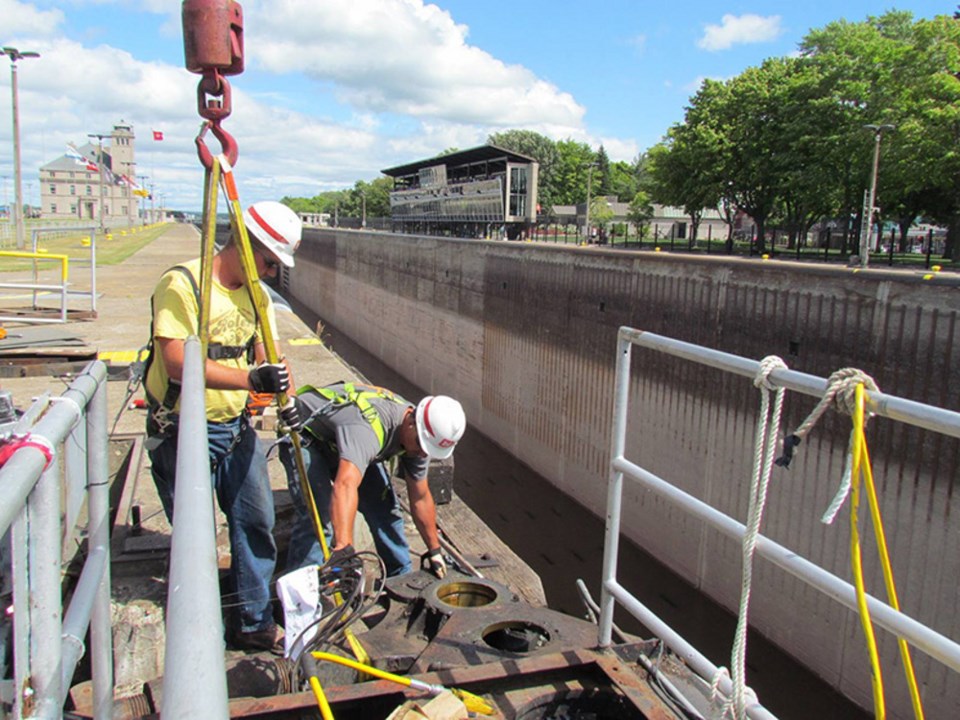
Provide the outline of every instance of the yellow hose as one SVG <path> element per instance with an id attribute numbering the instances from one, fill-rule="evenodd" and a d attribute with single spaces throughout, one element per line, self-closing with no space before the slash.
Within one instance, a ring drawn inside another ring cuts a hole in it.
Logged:
<path id="1" fill-rule="evenodd" d="M 323 720 L 334 720 L 331 709 L 317 677 L 311 676 L 309 679 L 310 686 L 315 696 Z"/>

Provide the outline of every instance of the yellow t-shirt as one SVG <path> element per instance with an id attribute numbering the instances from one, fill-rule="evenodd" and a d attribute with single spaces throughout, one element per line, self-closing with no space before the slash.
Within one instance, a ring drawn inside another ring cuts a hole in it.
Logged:
<path id="1" fill-rule="evenodd" d="M 192 335 L 199 335 L 199 307 L 190 281 L 180 270 L 164 273 L 153 294 L 154 319 L 153 338 L 184 339 Z M 230 290 L 214 280 L 212 284 L 209 339 L 211 344 L 218 343 L 224 346 L 245 346 L 252 336 L 256 337 L 255 343 L 263 341 L 256 325 L 254 308 L 246 287 Z M 207 420 L 221 422 L 233 420 L 242 413 L 248 398 L 248 390 L 217 390 L 207 389 L 205 395 Z M 163 400 L 168 384 L 168 374 L 156 347 L 155 356 L 145 380 L 147 392 L 158 401 Z M 244 369 L 249 367 L 246 357 L 218 359 L 219 364 Z M 200 258 L 182 264 L 199 283 L 200 273 Z M 265 293 L 269 322 L 275 327 L 275 311 L 269 296 Z M 179 400 L 173 411 L 179 413 Z"/>

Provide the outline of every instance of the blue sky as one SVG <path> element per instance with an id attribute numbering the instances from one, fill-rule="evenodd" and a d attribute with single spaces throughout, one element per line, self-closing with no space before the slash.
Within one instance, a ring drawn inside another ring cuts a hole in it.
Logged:
<path id="1" fill-rule="evenodd" d="M 922 17 L 952 13 L 957 3 L 910 0 L 895 3 L 868 0 L 780 2 L 596 0 L 590 3 L 535 0 L 442 0 L 434 4 L 418 0 L 247 0 L 243 5 L 246 71 L 232 78 L 234 113 L 223 125 L 238 139 L 241 154 L 236 171 L 243 203 L 287 195 L 306 196 L 378 177 L 380 169 L 434 155 L 449 147 L 467 148 L 483 143 L 490 132 L 519 128 L 604 146 L 612 159 L 629 161 L 658 141 L 672 124 L 682 120 L 685 104 L 704 78 L 726 79 L 769 57 L 791 54 L 807 31 L 841 18 L 856 22 L 894 8 Z M 121 120 L 134 124 L 138 169 L 170 208 L 198 209 L 203 176 L 192 143 L 201 122 L 196 113 L 196 76 L 184 71 L 179 0 L 0 0 L 0 44 L 40 52 L 43 57 L 19 63 L 22 163 L 25 199 L 39 202 L 37 168 L 63 154 L 67 142 L 84 143 L 87 133 L 104 133 Z M 12 199 L 12 124 L 9 118 L 10 76 L 5 65 L 0 75 L 0 157 L 0 204 Z M 164 131 L 164 142 L 151 141 L 153 129 Z"/>

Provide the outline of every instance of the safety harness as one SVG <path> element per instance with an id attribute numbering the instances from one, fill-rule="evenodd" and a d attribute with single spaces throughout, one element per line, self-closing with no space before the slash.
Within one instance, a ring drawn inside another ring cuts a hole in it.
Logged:
<path id="1" fill-rule="evenodd" d="M 386 432 L 381 418 L 375 406 L 369 401 L 374 397 L 400 403 L 405 402 L 385 388 L 363 386 L 359 388 L 353 383 L 343 383 L 342 392 L 330 387 L 317 387 L 306 385 L 298 389 L 297 394 L 298 399 L 305 404 L 310 412 L 303 429 L 314 438 L 322 442 L 327 441 L 319 433 L 317 427 L 311 422 L 329 408 L 337 409 L 351 404 L 356 406 L 377 437 L 381 452 L 386 440 Z M 308 392 L 314 392 L 327 402 L 315 407 L 304 394 Z"/>
<path id="2" fill-rule="evenodd" d="M 182 387 L 180 382 L 169 378 L 166 391 L 162 400 L 158 400 L 151 395 L 147 389 L 146 382 L 147 375 L 155 357 L 154 324 L 154 309 L 153 300 L 151 296 L 151 316 L 150 335 L 146 347 L 146 356 L 142 373 L 144 388 L 150 411 L 150 417 L 156 425 L 157 434 L 162 435 L 172 424 L 168 417 L 172 412 L 178 401 Z M 229 346 L 218 343 L 209 343 L 207 356 L 210 360 L 235 359 L 246 356 L 249 363 L 253 361 L 253 352 L 256 336 L 254 333 L 243 346 Z M 176 265 L 166 270 L 164 275 L 171 272 L 179 272 L 189 280 L 198 308 L 201 302 L 200 289 L 191 271 L 186 266 Z"/>

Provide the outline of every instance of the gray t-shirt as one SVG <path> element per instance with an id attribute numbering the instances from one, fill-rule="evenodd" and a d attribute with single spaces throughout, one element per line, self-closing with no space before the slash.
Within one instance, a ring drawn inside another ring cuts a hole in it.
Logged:
<path id="1" fill-rule="evenodd" d="M 400 439 L 399 429 L 407 410 L 414 406 L 396 394 L 393 400 L 381 397 L 370 397 L 369 402 L 377 412 L 384 428 L 384 444 L 382 448 L 370 423 L 354 402 L 335 407 L 315 391 L 307 391 L 297 396 L 311 415 L 311 419 L 305 424 L 305 428 L 314 438 L 334 444 L 340 458 L 345 459 L 356 465 L 363 474 L 371 463 L 388 461 L 396 457 L 398 461 L 397 473 L 399 477 L 420 480 L 427 476 L 428 459 L 406 455 Z M 327 386 L 343 395 L 343 383 Z M 355 383 L 354 388 L 361 392 L 374 389 Z"/>

